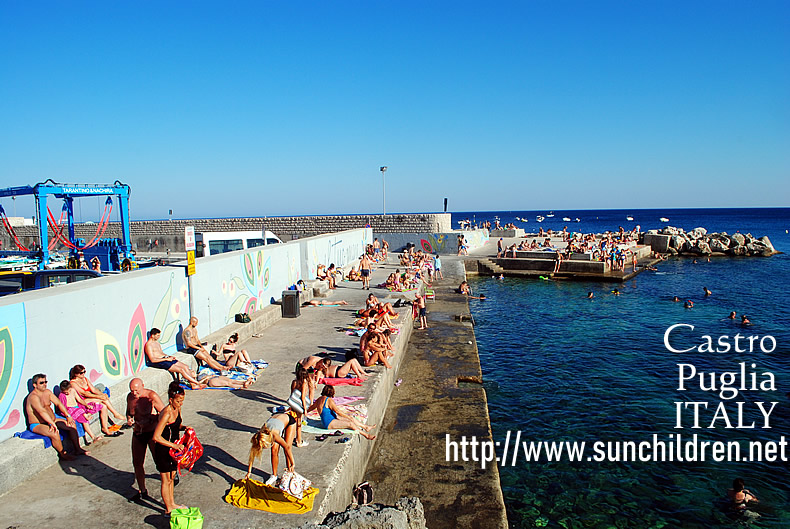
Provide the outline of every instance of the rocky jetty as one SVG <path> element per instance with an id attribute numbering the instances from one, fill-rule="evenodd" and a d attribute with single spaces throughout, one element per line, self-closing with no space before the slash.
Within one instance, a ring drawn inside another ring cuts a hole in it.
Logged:
<path id="1" fill-rule="evenodd" d="M 373 504 L 358 506 L 350 506 L 343 512 L 329 514 L 321 524 L 309 523 L 303 525 L 298 529 L 426 529 L 423 506 L 417 497 L 402 497 L 393 507 L 380 504 Z"/>
<path id="2" fill-rule="evenodd" d="M 645 235 L 645 243 L 650 244 L 654 251 L 676 255 L 706 256 L 713 255 L 748 256 L 757 256 L 766 257 L 778 253 L 767 236 L 756 238 L 751 234 L 744 234 L 737 232 L 731 235 L 724 232 L 709 234 L 705 228 L 699 227 L 687 232 L 679 228 L 668 226 L 658 230 L 649 230 Z"/>

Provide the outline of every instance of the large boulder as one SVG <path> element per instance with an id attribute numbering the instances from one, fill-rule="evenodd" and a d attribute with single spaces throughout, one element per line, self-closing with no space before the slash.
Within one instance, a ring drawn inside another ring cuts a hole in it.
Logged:
<path id="1" fill-rule="evenodd" d="M 729 240 L 724 241 L 718 238 L 711 238 L 708 243 L 710 248 L 712 252 L 725 253 L 729 248 Z"/>
<path id="2" fill-rule="evenodd" d="M 748 250 L 747 250 L 746 246 L 738 246 L 734 247 L 730 247 L 729 254 L 735 256 L 744 256 L 748 254 Z"/>
<path id="3" fill-rule="evenodd" d="M 764 236 L 758 240 L 765 245 L 767 249 L 769 249 L 772 254 L 776 252 L 776 251 L 770 240 L 767 236 Z"/>
<path id="4" fill-rule="evenodd" d="M 694 238 L 699 238 L 704 236 L 708 234 L 706 229 L 701 227 L 698 227 L 687 233 Z"/>
<path id="5" fill-rule="evenodd" d="M 731 243 L 730 241 L 730 246 L 731 248 L 739 246 L 744 246 L 746 243 L 746 239 L 743 234 L 739 233 L 735 233 L 730 237 Z"/>
<path id="6" fill-rule="evenodd" d="M 669 226 L 665 226 L 661 231 L 662 234 L 671 235 L 677 235 L 683 231 L 675 227 Z"/>
<path id="7" fill-rule="evenodd" d="M 697 240 L 689 252 L 699 255 L 710 255 L 712 252 L 711 248 L 708 244 L 702 240 Z"/>

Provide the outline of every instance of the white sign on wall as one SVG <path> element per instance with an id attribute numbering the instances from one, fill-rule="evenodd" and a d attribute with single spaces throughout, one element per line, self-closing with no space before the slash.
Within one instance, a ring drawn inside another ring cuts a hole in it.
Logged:
<path id="1" fill-rule="evenodd" d="M 195 235 L 195 230 L 193 226 L 186 226 L 185 229 L 185 249 L 187 252 L 196 250 Z"/>

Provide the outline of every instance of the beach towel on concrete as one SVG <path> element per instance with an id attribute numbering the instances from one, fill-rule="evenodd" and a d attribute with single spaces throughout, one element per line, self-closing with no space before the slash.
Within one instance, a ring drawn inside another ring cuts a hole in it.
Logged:
<path id="1" fill-rule="evenodd" d="M 333 386 L 346 385 L 361 386 L 364 381 L 360 378 L 355 377 L 353 378 L 323 378 L 319 380 L 319 384 L 329 385 Z"/>
<path id="2" fill-rule="evenodd" d="M 234 483 L 224 499 L 227 503 L 240 508 L 260 510 L 280 514 L 297 514 L 311 512 L 314 500 L 319 491 L 317 487 L 311 487 L 305 494 L 302 500 L 298 500 L 275 487 L 267 486 L 260 482 L 252 479 L 242 479 Z"/>

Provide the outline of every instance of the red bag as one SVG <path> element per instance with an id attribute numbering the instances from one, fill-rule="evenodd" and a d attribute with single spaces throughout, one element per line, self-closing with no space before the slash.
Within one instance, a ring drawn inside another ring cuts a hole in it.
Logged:
<path id="1" fill-rule="evenodd" d="M 180 475 L 181 468 L 191 471 L 195 463 L 203 454 L 203 448 L 193 428 L 189 427 L 185 431 L 183 435 L 176 443 L 184 446 L 184 451 L 177 451 L 171 447 L 169 453 L 177 463 L 178 467 L 178 474 Z"/>

